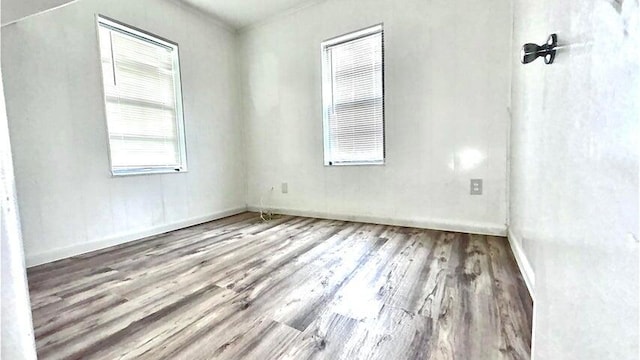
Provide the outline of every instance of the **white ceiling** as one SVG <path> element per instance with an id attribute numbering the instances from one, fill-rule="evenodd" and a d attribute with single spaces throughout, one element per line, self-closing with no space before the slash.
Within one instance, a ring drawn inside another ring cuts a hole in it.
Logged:
<path id="1" fill-rule="evenodd" d="M 235 28 L 242 28 L 251 25 L 288 10 L 302 6 L 306 3 L 318 1 L 310 0 L 179 0 L 185 3 L 212 15 Z"/>

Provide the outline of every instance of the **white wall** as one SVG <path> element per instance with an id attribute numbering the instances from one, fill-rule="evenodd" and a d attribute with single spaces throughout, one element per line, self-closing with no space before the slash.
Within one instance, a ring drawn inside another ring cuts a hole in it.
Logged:
<path id="1" fill-rule="evenodd" d="M 32 359 L 36 360 L 36 353 L 25 267 L 24 255 L 22 243 L 15 191 L 15 184 L 7 118 L 6 113 L 2 78 L 0 70 L 0 212 L 0 263 L 1 283 L 0 332 L 0 355 L 7 359 Z"/>
<path id="2" fill-rule="evenodd" d="M 2 0 L 0 5 L 3 9 L 0 20 L 2 24 L 6 24 L 40 12 L 46 11 L 77 0 Z"/>
<path id="3" fill-rule="evenodd" d="M 243 107 L 246 130 L 248 173 L 248 202 L 251 208 L 259 207 L 261 196 L 267 207 L 288 212 L 478 232 L 504 233 L 506 228 L 506 184 L 511 15 L 510 2 L 494 0 L 447 1 L 329 0 L 246 30 L 240 36 L 243 67 Z M 386 154 L 386 166 L 324 167 L 323 162 L 320 44 L 323 40 L 382 22 L 385 30 Z M 474 150 L 485 159 L 471 169 L 463 169 L 461 155 Z M 470 178 L 484 178 L 485 195 L 469 196 Z M 289 194 L 281 194 L 281 182 L 288 182 Z"/>
<path id="4" fill-rule="evenodd" d="M 638 0 L 615 1 L 551 0 L 536 1 L 516 0 L 514 4 L 514 55 L 525 42 L 544 42 L 550 32 L 557 32 L 561 44 L 571 44 L 572 48 L 558 52 L 556 63 L 546 66 L 541 60 L 525 66 L 513 61 L 513 102 L 510 230 L 514 239 L 522 248 L 535 273 L 534 355 L 536 359 L 638 359 L 638 217 L 638 187 L 640 119 L 640 37 Z"/>
<path id="5" fill-rule="evenodd" d="M 8 115 L 13 147 L 18 196 L 22 220 L 25 251 L 28 264 L 40 263 L 199 222 L 245 209 L 245 196 L 242 129 L 239 125 L 236 42 L 235 33 L 212 23 L 208 18 L 166 0 L 84 0 L 2 28 L 2 67 L 5 79 Z M 95 19 L 96 12 L 108 16 L 179 43 L 187 141 L 188 173 L 111 178 Z"/>

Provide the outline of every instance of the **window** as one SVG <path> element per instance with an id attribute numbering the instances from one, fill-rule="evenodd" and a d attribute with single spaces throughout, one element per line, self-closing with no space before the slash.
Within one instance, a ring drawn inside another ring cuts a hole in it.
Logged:
<path id="1" fill-rule="evenodd" d="M 324 159 L 326 165 L 352 165 L 383 164 L 385 158 L 384 135 L 384 95 L 383 26 L 379 25 L 322 42 L 323 72 Z"/>
<path id="2" fill-rule="evenodd" d="M 162 39 L 103 17 L 98 16 L 98 26 L 107 122 L 112 173 L 116 175 L 186 171 L 186 154 L 180 76 L 177 44 Z"/>

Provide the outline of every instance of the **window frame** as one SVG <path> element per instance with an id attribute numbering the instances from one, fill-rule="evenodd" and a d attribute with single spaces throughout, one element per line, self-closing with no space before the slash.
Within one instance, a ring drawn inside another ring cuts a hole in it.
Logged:
<path id="1" fill-rule="evenodd" d="M 373 25 L 322 41 L 320 46 L 321 50 L 321 61 L 322 71 L 321 75 L 322 97 L 323 125 L 324 167 L 341 166 L 384 166 L 386 163 L 386 132 L 385 81 L 385 41 L 384 22 Z M 382 146 L 383 153 L 382 159 L 367 161 L 347 161 L 335 162 L 331 159 L 330 132 L 329 118 L 326 104 L 331 103 L 333 96 L 333 86 L 324 83 L 328 76 L 331 76 L 332 69 L 327 66 L 327 48 L 360 39 L 377 33 L 381 34 L 382 50 L 381 54 L 382 68 Z"/>
<path id="2" fill-rule="evenodd" d="M 96 34 L 98 49 L 98 53 L 100 68 L 100 77 L 101 89 L 103 96 L 104 116 L 107 132 L 106 132 L 110 170 L 112 177 L 153 174 L 182 173 L 188 172 L 187 159 L 186 133 L 183 106 L 182 81 L 180 66 L 179 49 L 178 43 L 172 41 L 149 32 L 113 19 L 100 14 L 96 14 Z M 102 56 L 100 46 L 100 26 L 155 45 L 171 49 L 173 67 L 175 99 L 176 103 L 175 113 L 176 112 L 177 145 L 179 153 L 179 162 L 178 166 L 152 166 L 130 167 L 114 167 L 112 159 L 111 143 L 109 127 L 109 121 L 107 113 L 107 96 L 104 81 L 104 75 L 102 71 Z"/>

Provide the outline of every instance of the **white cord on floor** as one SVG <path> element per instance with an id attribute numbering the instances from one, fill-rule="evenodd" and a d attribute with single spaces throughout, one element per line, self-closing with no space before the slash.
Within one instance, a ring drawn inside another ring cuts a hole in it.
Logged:
<path id="1" fill-rule="evenodd" d="M 272 212 L 266 212 L 264 206 L 263 197 L 264 199 L 264 194 L 262 194 L 259 201 L 260 203 L 260 218 L 265 222 L 270 220 L 274 217 Z M 273 185 L 269 190 L 270 193 L 272 193 L 274 189 Z M 266 214 L 266 219 L 265 217 Z"/>

